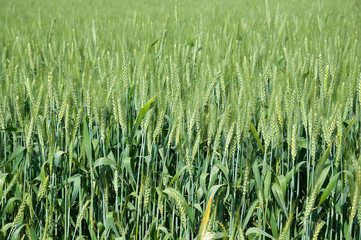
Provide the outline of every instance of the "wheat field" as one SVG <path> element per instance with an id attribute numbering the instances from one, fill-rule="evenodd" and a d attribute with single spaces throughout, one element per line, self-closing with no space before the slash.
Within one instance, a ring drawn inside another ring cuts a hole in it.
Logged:
<path id="1" fill-rule="evenodd" d="M 207 0 L 72 1 L 14 0 L 0 3 L 0 239 L 113 239 L 117 240 L 138 239 L 241 239 L 260 240 L 313 239 L 361 239 L 361 68 L 360 59 L 361 1 L 323 1 L 227 0 L 223 1 Z"/>

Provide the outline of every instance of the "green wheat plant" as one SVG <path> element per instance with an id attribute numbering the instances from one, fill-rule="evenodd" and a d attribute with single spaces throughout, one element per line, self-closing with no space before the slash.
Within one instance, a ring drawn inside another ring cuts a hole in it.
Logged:
<path id="1" fill-rule="evenodd" d="M 116 1 L 73 1 L 13 0 L 0 3 L 0 239 L 32 239 L 37 240 L 60 239 L 136 239 L 199 239 L 261 240 L 272 239 L 361 239 L 361 52 L 360 48 L 361 4 L 357 1 L 296 1 L 252 0 Z"/>

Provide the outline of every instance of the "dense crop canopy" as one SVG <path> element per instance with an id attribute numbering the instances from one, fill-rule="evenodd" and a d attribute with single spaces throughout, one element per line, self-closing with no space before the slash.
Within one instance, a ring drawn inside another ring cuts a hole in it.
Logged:
<path id="1" fill-rule="evenodd" d="M 15 0 L 0 2 L 0 239 L 184 239 L 360 239 L 361 235 L 361 75 L 360 52 L 361 6 L 359 1 L 238 1 L 234 0 L 134 1 L 65 1 Z"/>

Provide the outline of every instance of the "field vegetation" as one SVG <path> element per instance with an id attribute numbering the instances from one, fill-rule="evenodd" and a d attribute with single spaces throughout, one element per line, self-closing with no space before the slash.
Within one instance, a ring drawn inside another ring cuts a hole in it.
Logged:
<path id="1" fill-rule="evenodd" d="M 231 239 L 361 239 L 361 69 L 360 58 L 361 2 L 354 0 L 311 1 L 189 0 L 91 1 L 83 0 L 65 1 L 16 0 L 0 2 L 0 239 L 117 239 Z"/>

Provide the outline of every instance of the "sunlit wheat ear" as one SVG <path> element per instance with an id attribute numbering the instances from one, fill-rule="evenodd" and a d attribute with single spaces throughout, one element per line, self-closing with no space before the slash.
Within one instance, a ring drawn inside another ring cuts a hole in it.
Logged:
<path id="1" fill-rule="evenodd" d="M 55 102 L 54 98 L 53 81 L 53 73 L 51 72 L 49 72 L 48 77 L 48 94 L 50 101 L 50 106 L 52 110 L 54 107 Z"/>
<path id="2" fill-rule="evenodd" d="M 104 111 L 101 111 L 100 118 L 100 129 L 101 141 L 104 143 L 106 139 L 105 140 L 106 136 L 106 129 L 105 125 L 106 125 L 105 115 Z"/>
<path id="3" fill-rule="evenodd" d="M 79 109 L 75 120 L 75 124 L 73 128 L 73 132 L 72 137 L 71 139 L 73 140 L 75 139 L 78 132 L 78 129 L 80 125 L 80 122 L 82 114 L 82 109 Z"/>
<path id="4" fill-rule="evenodd" d="M 304 222 L 306 222 L 311 212 L 315 202 L 317 195 L 318 188 L 317 184 L 316 184 L 313 189 L 310 196 L 309 196 L 307 205 L 306 206 L 306 207 L 304 214 Z"/>
<path id="5" fill-rule="evenodd" d="M 182 119 L 183 118 L 179 117 L 177 122 L 176 129 L 176 133 L 175 138 L 176 138 L 175 140 L 176 146 L 180 147 L 181 139 L 181 135 Z"/>
<path id="6" fill-rule="evenodd" d="M 289 215 L 286 223 L 282 230 L 282 231 L 278 239 L 281 240 L 285 240 L 287 236 L 288 232 L 290 228 L 294 217 L 295 209 L 295 203 L 293 203 L 293 208 L 292 206 L 291 213 Z"/>
<path id="7" fill-rule="evenodd" d="M 12 179 L 8 185 L 6 187 L 3 193 L 2 194 L 1 202 L 3 201 L 12 188 L 15 184 L 18 179 L 19 174 L 17 173 L 15 173 L 12 178 Z"/>
<path id="8" fill-rule="evenodd" d="M 361 172 L 361 168 L 358 163 L 354 158 L 353 160 L 353 164 L 355 167 L 355 186 L 354 195 L 352 199 L 351 210 L 350 221 L 351 223 L 356 215 L 356 213 L 360 199 L 360 194 Z"/>
<path id="9" fill-rule="evenodd" d="M 323 226 L 327 223 L 323 221 L 319 221 L 321 222 L 317 223 L 316 227 L 314 231 L 314 233 L 312 239 L 313 240 L 317 240 L 321 230 L 322 230 Z"/>
<path id="10" fill-rule="evenodd" d="M 192 130 L 195 123 L 196 117 L 196 111 L 194 111 L 188 123 L 188 141 L 189 143 L 192 137 Z"/>
<path id="11" fill-rule="evenodd" d="M 296 156 L 297 152 L 296 145 L 296 133 L 297 127 L 296 129 L 296 124 L 293 125 L 292 135 L 291 146 L 291 150 L 292 160 L 295 161 Z"/>
<path id="12" fill-rule="evenodd" d="M 76 222 L 75 230 L 76 229 L 78 229 L 79 225 L 80 227 L 81 222 L 83 219 L 86 211 L 90 203 L 90 200 L 87 200 L 85 204 L 83 206 L 81 210 L 78 215 Z"/>
<path id="13" fill-rule="evenodd" d="M 63 119 L 65 114 L 67 103 L 67 99 L 69 98 L 65 97 L 64 98 L 62 102 L 58 117 L 58 121 L 61 122 Z"/>
<path id="14" fill-rule="evenodd" d="M 249 166 L 248 161 L 246 161 L 246 164 L 244 169 L 243 182 L 243 196 L 244 200 L 248 191 L 249 176 L 250 172 L 250 164 Z"/>
<path id="15" fill-rule="evenodd" d="M 17 117 L 21 128 L 22 127 L 24 126 L 23 116 L 22 115 L 22 111 L 20 109 L 19 102 L 19 98 L 17 95 L 15 99 L 16 113 Z M 2 116 L 1 118 L 0 116 L 0 124 L 4 124 L 2 120 Z M 1 117 L 2 113 L 3 115 L 1 107 L 0 108 L 0 115 Z"/>
<path id="16" fill-rule="evenodd" d="M 185 210 L 179 198 L 177 196 L 176 199 L 176 203 L 180 216 L 180 217 L 182 224 L 183 228 L 187 229 L 187 219 Z"/>
<path id="17" fill-rule="evenodd" d="M 31 118 L 31 120 L 29 126 L 27 126 L 26 131 L 26 147 L 28 152 L 31 152 L 32 146 L 32 137 L 34 122 L 34 118 Z"/>
<path id="18" fill-rule="evenodd" d="M 31 230 L 30 229 L 29 224 L 27 224 L 25 225 L 26 229 L 26 237 L 30 240 L 32 240 L 33 239 L 31 234 Z"/>
<path id="19" fill-rule="evenodd" d="M 161 112 L 158 120 L 157 123 L 153 136 L 153 142 L 155 143 L 159 141 L 159 137 L 160 137 L 163 124 L 164 116 L 164 112 L 162 112 L 162 114 Z"/>
<path id="20" fill-rule="evenodd" d="M 17 214 L 13 222 L 12 227 L 12 228 L 16 227 L 19 223 L 20 220 L 23 216 L 25 209 L 27 201 L 28 195 L 29 194 L 25 194 L 24 198 L 20 206 Z"/>
<path id="21" fill-rule="evenodd" d="M 46 194 L 47 188 L 48 188 L 49 176 L 48 176 L 46 177 L 45 178 L 43 182 L 42 180 L 40 187 L 39 186 L 38 199 L 37 197 L 38 201 L 42 199 Z"/>
<path id="22" fill-rule="evenodd" d="M 150 200 L 151 187 L 150 185 L 151 179 L 149 175 L 150 174 L 147 174 L 145 179 L 145 183 L 144 198 L 144 205 L 146 209 L 148 205 Z"/>
<path id="23" fill-rule="evenodd" d="M 230 146 L 231 140 L 232 140 L 234 131 L 235 123 L 233 123 L 229 131 L 227 136 L 225 145 L 224 150 L 225 152 L 228 151 L 228 147 Z"/>
<path id="24" fill-rule="evenodd" d="M 2 104 L 0 104 L 0 127 L 1 129 L 5 129 L 5 119 L 4 112 Z"/>

